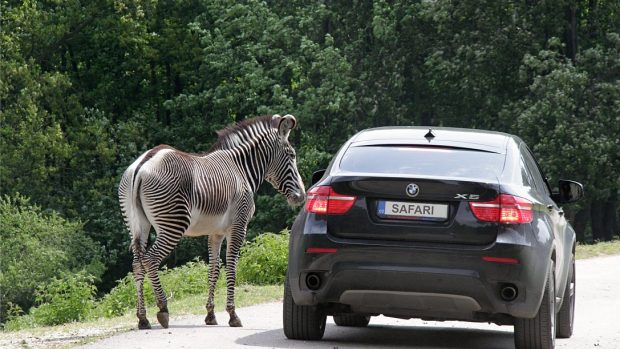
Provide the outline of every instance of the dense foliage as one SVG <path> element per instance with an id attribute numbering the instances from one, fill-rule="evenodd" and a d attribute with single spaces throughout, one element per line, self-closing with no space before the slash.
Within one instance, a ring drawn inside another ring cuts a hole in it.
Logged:
<path id="1" fill-rule="evenodd" d="M 326 165 L 341 143 L 359 129 L 387 125 L 433 125 L 482 128 L 517 133 L 530 144 L 553 183 L 564 177 L 585 183 L 587 199 L 565 209 L 581 241 L 610 240 L 618 231 L 618 191 L 620 187 L 620 2 L 597 0 L 503 1 L 383 1 L 180 0 L 24 1 L 0 0 L 0 195 L 23 194 L 43 209 L 32 209 L 35 218 L 84 222 L 64 242 L 68 245 L 89 239 L 101 245 L 105 271 L 97 288 L 106 292 L 130 269 L 129 241 L 115 197 L 120 174 L 140 153 L 162 142 L 189 151 L 206 151 L 215 139 L 214 131 L 246 117 L 268 113 L 296 114 L 300 126 L 292 135 L 302 174 L 307 181 L 313 171 Z M 257 195 L 257 210 L 248 235 L 250 239 L 265 231 L 278 231 L 290 225 L 295 212 L 266 184 Z M 186 239 L 167 262 L 170 267 L 207 255 L 205 239 Z M 34 238 L 19 242 L 28 248 L 6 252 L 22 254 L 35 268 L 47 252 Z M 2 258 L 2 279 L 11 273 L 12 259 Z M 0 222 L 3 246 L 13 225 Z M 33 303 L 34 286 L 24 296 L 23 306 Z M 45 280 L 57 275 L 37 273 Z"/>
<path id="2" fill-rule="evenodd" d="M 32 205 L 22 196 L 0 198 L 0 267 L 0 322 L 5 319 L 9 306 L 14 313 L 30 308 L 36 300 L 43 302 L 40 298 L 50 281 L 68 274 L 81 272 L 100 277 L 104 270 L 99 246 L 84 234 L 80 223 L 67 221 L 56 214 L 44 214 L 40 207 Z"/>
<path id="3" fill-rule="evenodd" d="M 75 275 L 66 274 L 58 278 L 54 277 L 49 282 L 38 287 L 36 291 L 36 301 L 38 305 L 30 310 L 29 314 L 23 314 L 23 312 L 13 308 L 4 327 L 7 330 L 16 330 L 38 326 L 48 326 L 83 320 L 89 317 L 95 306 L 95 302 L 94 298 L 96 290 L 91 277 L 83 273 L 79 273 Z"/>
<path id="4" fill-rule="evenodd" d="M 93 308 L 95 303 L 94 299 L 96 288 L 88 277 L 81 274 L 73 275 L 67 274 L 61 278 L 54 278 L 47 283 L 39 287 L 36 292 L 36 302 L 40 304 L 29 313 L 36 321 L 40 325 L 55 325 L 83 319 Z"/>
<path id="5" fill-rule="evenodd" d="M 279 234 L 265 233 L 258 236 L 251 242 L 242 247 L 241 257 L 238 263 L 238 271 L 237 275 L 239 283 L 247 283 L 259 285 L 279 284 L 283 284 L 287 269 L 288 263 L 289 234 L 286 230 Z"/>
<path id="6" fill-rule="evenodd" d="M 36 306 L 26 315 L 11 303 L 9 320 L 4 329 L 13 330 L 39 326 L 59 324 L 87 319 L 109 318 L 123 315 L 134 310 L 136 306 L 136 288 L 132 272 L 116 282 L 116 286 L 98 300 L 94 299 L 96 291 L 93 278 L 82 272 L 75 274 L 64 274 L 38 286 L 35 291 Z M 287 267 L 289 235 L 286 230 L 278 234 L 264 233 L 243 247 L 242 255 L 239 261 L 240 272 L 237 280 L 238 284 L 266 285 L 283 283 Z M 208 287 L 208 264 L 199 260 L 193 260 L 179 267 L 163 270 L 160 274 L 160 280 L 169 299 L 181 299 L 190 295 L 206 294 Z M 146 279 L 144 290 L 146 304 L 155 305 L 155 298 L 150 282 Z M 224 273 L 226 269 L 222 266 L 222 275 L 218 281 L 217 288 L 218 293 L 226 294 Z"/>

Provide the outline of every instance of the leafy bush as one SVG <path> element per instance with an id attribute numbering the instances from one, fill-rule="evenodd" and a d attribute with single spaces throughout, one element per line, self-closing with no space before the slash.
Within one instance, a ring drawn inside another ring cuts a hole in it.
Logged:
<path id="1" fill-rule="evenodd" d="M 30 314 L 9 320 L 6 325 L 6 329 L 16 329 L 41 325 L 55 325 L 84 319 L 94 307 L 94 297 L 96 292 L 96 288 L 93 284 L 93 277 L 81 273 L 74 275 L 66 274 L 59 278 L 55 277 L 48 283 L 37 288 L 35 293 L 36 301 L 39 305 L 31 309 Z"/>
<path id="2" fill-rule="evenodd" d="M 45 214 L 40 207 L 31 204 L 27 198 L 17 195 L 13 197 L 0 197 L 0 264 L 2 268 L 0 272 L 0 323 L 7 319 L 8 309 L 9 302 L 27 311 L 35 302 L 35 292 L 39 286 L 44 285 L 51 279 L 60 277 L 64 273 L 75 273 L 83 270 L 87 275 L 102 276 L 103 268 L 100 246 L 84 234 L 81 223 L 68 221 L 55 213 Z"/>
<path id="3" fill-rule="evenodd" d="M 58 324 L 89 318 L 111 317 L 120 316 L 136 308 L 136 290 L 134 276 L 130 273 L 117 282 L 116 286 L 98 302 L 93 301 L 96 289 L 93 285 L 93 278 L 81 273 L 76 275 L 66 274 L 60 278 L 54 277 L 51 282 L 37 288 L 35 294 L 36 301 L 39 305 L 31 310 L 29 314 L 23 315 L 20 306 L 9 303 L 12 319 L 6 323 L 5 329 L 12 330 L 29 327 Z M 287 230 L 277 234 L 269 233 L 261 234 L 252 242 L 247 243 L 242 249 L 237 271 L 237 279 L 239 283 L 248 283 L 260 285 L 282 283 L 286 272 L 289 234 Z M 183 298 L 189 295 L 204 294 L 208 289 L 208 264 L 199 260 L 194 260 L 180 267 L 169 269 L 164 268 L 160 273 L 160 279 L 168 298 Z M 155 297 L 148 278 L 144 282 L 145 304 L 155 304 Z M 224 269 L 216 287 L 223 289 L 225 284 Z"/>
<path id="4" fill-rule="evenodd" d="M 249 283 L 261 285 L 282 283 L 286 272 L 288 251 L 288 232 L 284 230 L 281 234 L 266 233 L 258 236 L 254 242 L 248 243 L 243 247 L 237 269 L 237 279 L 239 283 Z M 208 264 L 199 260 L 194 260 L 180 267 L 160 271 L 160 279 L 168 298 L 182 298 L 188 295 L 203 294 L 208 291 Z M 136 307 L 136 288 L 133 274 L 130 273 L 122 279 L 118 281 L 116 286 L 100 300 L 92 314 L 93 317 L 112 317 L 122 315 Z M 144 295 L 146 304 L 155 304 L 155 297 L 148 278 L 144 281 Z M 217 288 L 223 288 L 225 282 L 223 267 Z"/>
<path id="5" fill-rule="evenodd" d="M 55 325 L 83 319 L 94 307 L 94 297 L 96 290 L 92 276 L 86 276 L 83 274 L 71 275 L 67 274 L 60 278 L 55 278 L 48 284 L 37 289 L 36 296 L 36 301 L 41 304 L 30 311 L 37 324 L 44 325 Z"/>
<path id="6" fill-rule="evenodd" d="M 195 260 L 180 267 L 172 269 L 164 269 L 160 274 L 160 280 L 165 291 L 169 298 L 182 298 L 188 295 L 199 294 L 205 293 L 208 289 L 208 264 L 198 260 Z M 118 281 L 117 286 L 101 299 L 93 313 L 93 317 L 112 317 L 122 315 L 127 311 L 136 307 L 136 301 L 137 293 L 133 274 L 129 273 L 126 277 Z M 144 295 L 146 304 L 155 304 L 155 299 L 154 294 L 148 278 L 144 281 Z"/>
<path id="7" fill-rule="evenodd" d="M 128 310 L 136 307 L 136 289 L 133 274 L 129 273 L 122 279 L 117 281 L 117 285 L 107 294 L 103 297 L 97 305 L 92 314 L 94 318 L 105 317 L 109 318 L 122 315 Z M 145 281 L 145 285 L 146 287 L 149 281 Z M 149 299 L 148 295 L 145 299 Z M 152 291 L 150 295 L 152 298 Z"/>
<path id="8" fill-rule="evenodd" d="M 15 331 L 27 328 L 32 328 L 38 326 L 33 316 L 29 314 L 25 314 L 17 317 L 10 317 L 9 315 L 9 320 L 3 324 L 3 329 L 6 331 Z"/>
<path id="9" fill-rule="evenodd" d="M 288 247 L 289 235 L 288 231 L 284 230 L 280 234 L 266 233 L 257 236 L 253 242 L 248 243 L 242 248 L 241 257 L 237 266 L 237 279 L 238 283 L 248 283 L 260 285 L 283 283 L 287 269 L 288 257 Z"/>

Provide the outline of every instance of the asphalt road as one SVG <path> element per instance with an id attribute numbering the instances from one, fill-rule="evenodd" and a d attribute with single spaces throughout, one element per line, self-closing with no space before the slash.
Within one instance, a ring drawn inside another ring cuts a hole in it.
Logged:
<path id="1" fill-rule="evenodd" d="M 245 326 L 241 328 L 232 328 L 223 325 L 212 327 L 204 326 L 203 317 L 196 316 L 171 318 L 169 329 L 154 326 L 152 330 L 127 332 L 81 347 L 90 349 L 127 348 L 161 349 L 180 348 L 215 348 L 219 349 L 236 348 L 327 348 L 331 349 L 356 348 L 422 348 L 426 349 L 447 348 L 482 348 L 505 349 L 514 348 L 512 327 L 460 322 L 430 322 L 418 320 L 404 320 L 381 317 L 372 318 L 369 327 L 360 329 L 337 327 L 329 316 L 324 340 L 316 342 L 286 340 L 282 330 L 282 304 L 278 302 L 237 309 L 237 313 Z M 567 349 L 620 349 L 620 280 L 620 255 L 577 261 L 577 293 L 575 334 L 569 339 L 557 339 L 556 348 Z M 228 319 L 227 313 L 217 313 L 219 322 L 225 324 Z"/>

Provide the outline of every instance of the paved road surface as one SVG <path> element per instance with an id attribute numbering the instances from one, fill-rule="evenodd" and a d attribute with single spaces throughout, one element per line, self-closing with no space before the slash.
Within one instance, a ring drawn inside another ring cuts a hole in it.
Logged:
<path id="1" fill-rule="evenodd" d="M 372 318 L 369 327 L 360 329 L 337 327 L 329 316 L 324 340 L 316 342 L 286 340 L 282 331 L 282 304 L 278 302 L 237 309 L 245 328 L 231 328 L 227 326 L 206 327 L 201 316 L 171 318 L 169 329 L 154 326 L 153 330 L 127 332 L 81 347 L 91 349 L 102 349 L 141 348 L 145 349 L 196 348 L 204 349 L 253 348 L 325 348 L 329 349 L 358 348 L 415 348 L 419 349 L 458 348 L 484 348 L 503 349 L 514 348 L 512 327 L 487 324 L 473 324 L 462 322 L 429 322 L 418 320 L 404 320 L 381 317 Z M 620 349 L 620 255 L 577 261 L 577 312 L 575 332 L 571 339 L 558 339 L 556 347 L 562 349 Z M 228 319 L 227 313 L 217 313 L 219 323 L 225 323 Z"/>

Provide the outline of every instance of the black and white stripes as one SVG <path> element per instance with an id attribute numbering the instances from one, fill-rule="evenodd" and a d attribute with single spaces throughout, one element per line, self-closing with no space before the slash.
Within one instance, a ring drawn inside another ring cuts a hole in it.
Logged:
<path id="1" fill-rule="evenodd" d="M 214 315 L 213 304 L 215 284 L 219 275 L 219 253 L 223 239 L 227 239 L 226 263 L 227 271 L 227 309 L 230 315 L 229 326 L 242 326 L 235 312 L 234 293 L 236 264 L 241 246 L 245 238 L 247 225 L 254 212 L 253 195 L 263 181 L 267 180 L 294 205 L 303 203 L 305 196 L 304 186 L 297 169 L 294 150 L 287 139 L 289 134 L 296 124 L 296 119 L 291 115 L 281 116 L 275 115 L 249 119 L 219 132 L 219 138 L 209 152 L 202 154 L 188 154 L 162 144 L 141 155 L 125 172 L 119 186 L 120 204 L 132 238 L 133 266 L 138 293 L 137 312 L 140 328 L 150 328 L 143 300 L 143 281 L 146 273 L 152 283 L 160 312 L 156 315 L 161 326 L 168 327 L 168 314 L 166 298 L 158 277 L 158 270 L 161 262 L 177 245 L 182 236 L 209 236 L 209 252 L 210 258 L 208 312 L 205 322 L 209 325 L 217 323 Z M 155 228 L 157 238 L 151 247 L 146 247 L 151 226 Z"/>

